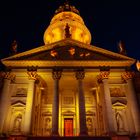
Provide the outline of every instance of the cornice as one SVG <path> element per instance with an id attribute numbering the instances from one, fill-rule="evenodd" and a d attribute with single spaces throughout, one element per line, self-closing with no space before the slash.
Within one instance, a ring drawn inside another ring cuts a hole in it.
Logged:
<path id="1" fill-rule="evenodd" d="M 20 68 L 25 67 L 33 66 L 44 67 L 49 67 L 60 66 L 64 67 L 62 66 L 71 67 L 99 67 L 103 66 L 118 67 L 123 67 L 130 66 L 135 63 L 134 62 L 134 61 L 127 60 L 119 61 L 85 61 L 87 60 L 81 61 L 45 61 L 35 60 L 37 61 L 18 60 L 19 61 L 14 60 L 10 61 L 11 60 L 5 60 L 7 61 L 3 61 L 3 64 L 7 66 L 16 67 L 22 67 Z"/>

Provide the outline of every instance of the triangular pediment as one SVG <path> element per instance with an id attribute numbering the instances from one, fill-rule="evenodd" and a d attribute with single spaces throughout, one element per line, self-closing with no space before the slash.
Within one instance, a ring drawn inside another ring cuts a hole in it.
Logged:
<path id="1" fill-rule="evenodd" d="M 126 108 L 126 103 L 125 103 L 119 101 L 115 102 L 112 106 L 114 108 Z"/>
<path id="2" fill-rule="evenodd" d="M 68 110 L 66 111 L 61 113 L 64 115 L 74 115 L 75 113 L 75 112 Z"/>
<path id="3" fill-rule="evenodd" d="M 52 112 L 48 111 L 47 112 L 43 112 L 42 115 L 44 116 L 48 116 L 52 115 Z"/>
<path id="4" fill-rule="evenodd" d="M 25 103 L 19 100 L 17 101 L 16 101 L 12 103 L 12 107 L 25 107 Z"/>
<path id="5" fill-rule="evenodd" d="M 29 62 L 33 64 L 32 62 L 38 62 L 43 63 L 41 62 L 53 63 L 57 63 L 61 62 L 65 63 L 70 62 L 82 62 L 80 63 L 89 62 L 94 62 L 99 64 L 99 62 L 117 62 L 121 61 L 129 63 L 131 62 L 131 64 L 134 63 L 135 60 L 126 56 L 121 55 L 113 52 L 90 45 L 85 44 L 71 39 L 66 39 L 52 44 L 39 47 L 13 56 L 6 58 L 1 61 L 5 64 L 7 63 L 5 62 L 20 62 L 23 66 L 23 62 L 26 65 L 25 63 L 29 63 Z"/>
<path id="6" fill-rule="evenodd" d="M 89 109 L 86 113 L 88 115 L 92 115 L 96 113 L 90 110 Z"/>

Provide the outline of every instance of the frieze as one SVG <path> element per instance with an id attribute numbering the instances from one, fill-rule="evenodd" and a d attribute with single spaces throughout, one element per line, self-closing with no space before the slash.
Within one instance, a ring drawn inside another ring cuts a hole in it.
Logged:
<path id="1" fill-rule="evenodd" d="M 112 87 L 114 88 L 110 88 L 110 91 L 111 97 L 125 97 L 125 93 L 120 89 L 122 88 L 116 87 Z"/>
<path id="2" fill-rule="evenodd" d="M 133 64 L 133 62 L 131 61 L 99 61 L 101 60 L 97 61 L 90 61 L 86 60 L 82 61 L 78 61 L 74 60 L 70 61 L 55 61 L 57 60 L 51 61 L 47 61 L 35 60 L 29 61 L 31 60 L 24 60 L 18 61 L 20 60 L 16 61 L 15 60 L 13 61 L 5 61 L 4 64 L 8 66 L 25 68 L 26 67 L 30 66 L 35 65 L 39 67 L 45 68 L 50 67 L 48 68 L 56 66 L 63 67 L 89 67 L 94 68 L 92 67 L 108 66 L 113 67 L 117 68 L 115 67 L 120 67 L 129 66 Z"/>
<path id="3" fill-rule="evenodd" d="M 27 95 L 27 88 L 17 88 L 16 92 L 16 96 L 23 96 Z"/>

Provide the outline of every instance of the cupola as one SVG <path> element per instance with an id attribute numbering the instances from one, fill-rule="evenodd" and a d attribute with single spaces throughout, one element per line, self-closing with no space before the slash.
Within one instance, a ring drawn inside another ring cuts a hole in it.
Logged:
<path id="1" fill-rule="evenodd" d="M 76 7 L 71 5 L 67 2 L 66 1 L 63 5 L 59 6 L 59 7 L 55 12 L 54 16 L 51 21 L 50 24 L 46 30 L 44 34 L 44 43 L 47 44 L 48 44 L 62 40 L 66 38 L 71 38 L 71 39 L 79 41 L 86 44 L 90 44 L 91 42 L 91 35 L 82 18 L 80 15 L 79 11 L 75 8 Z"/>

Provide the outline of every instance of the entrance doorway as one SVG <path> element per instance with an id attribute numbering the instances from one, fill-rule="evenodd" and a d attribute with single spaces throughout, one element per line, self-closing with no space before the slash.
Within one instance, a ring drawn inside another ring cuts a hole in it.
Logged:
<path id="1" fill-rule="evenodd" d="M 73 136 L 73 118 L 64 118 L 64 136 Z"/>

